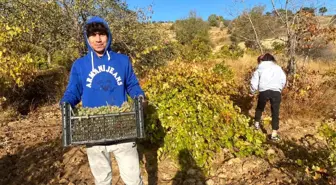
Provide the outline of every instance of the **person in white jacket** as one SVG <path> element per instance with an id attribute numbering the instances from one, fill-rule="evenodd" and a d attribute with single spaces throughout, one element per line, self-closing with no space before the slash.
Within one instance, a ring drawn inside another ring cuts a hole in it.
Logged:
<path id="1" fill-rule="evenodd" d="M 272 130 L 271 139 L 276 141 L 281 139 L 280 138 L 277 132 L 279 128 L 279 114 L 281 99 L 281 90 L 285 87 L 286 83 L 286 76 L 284 72 L 280 66 L 276 64 L 275 58 L 271 54 L 267 53 L 258 57 L 258 62 L 259 64 L 256 70 L 253 74 L 251 81 L 250 88 L 250 96 L 254 96 L 258 92 L 259 92 L 257 105 L 255 113 L 255 121 L 254 125 L 256 129 L 260 129 L 260 124 L 262 113 L 268 100 L 269 100 L 271 104 L 272 122 Z"/>

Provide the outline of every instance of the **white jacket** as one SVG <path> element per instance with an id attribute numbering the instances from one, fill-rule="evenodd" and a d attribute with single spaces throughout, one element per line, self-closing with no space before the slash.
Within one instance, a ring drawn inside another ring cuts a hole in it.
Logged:
<path id="1" fill-rule="evenodd" d="M 280 93 L 285 86 L 286 84 L 286 76 L 284 72 L 281 67 L 272 61 L 262 61 L 258 66 L 256 71 L 254 72 L 251 80 L 251 84 L 250 89 L 252 94 L 255 94 L 257 90 L 258 91 L 260 92 L 268 90 L 279 91 Z"/>

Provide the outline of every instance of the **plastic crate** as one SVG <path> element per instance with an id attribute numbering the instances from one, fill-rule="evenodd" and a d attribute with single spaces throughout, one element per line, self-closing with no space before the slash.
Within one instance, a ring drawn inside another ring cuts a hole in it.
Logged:
<path id="1" fill-rule="evenodd" d="M 64 103 L 61 105 L 62 113 L 62 121 L 63 125 L 62 136 L 62 140 L 63 146 L 79 145 L 92 144 L 103 144 L 108 143 L 117 142 L 130 139 L 143 138 L 145 137 L 144 128 L 143 105 L 142 106 L 143 98 L 141 97 L 134 99 L 134 111 L 130 112 L 126 112 L 110 114 L 106 114 L 83 116 L 75 116 L 69 103 Z"/>

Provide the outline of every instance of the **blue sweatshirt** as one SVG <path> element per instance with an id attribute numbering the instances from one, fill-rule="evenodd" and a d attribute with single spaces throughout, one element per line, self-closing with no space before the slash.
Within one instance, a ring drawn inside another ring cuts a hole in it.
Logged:
<path id="1" fill-rule="evenodd" d="M 94 50 L 90 46 L 85 32 L 84 34 L 89 53 L 85 56 L 76 60 L 73 64 L 71 69 L 69 82 L 61 102 L 69 102 L 74 108 L 81 100 L 83 107 L 96 107 L 110 105 L 121 106 L 123 102 L 127 101 L 127 94 L 134 98 L 141 95 L 144 96 L 144 93 L 139 84 L 129 59 L 126 55 L 116 53 L 111 51 L 110 44 L 111 46 L 112 36 L 107 23 L 101 17 L 93 17 L 85 23 L 87 24 L 95 22 L 103 23 L 108 30 L 108 42 L 102 57 L 98 57 Z"/>

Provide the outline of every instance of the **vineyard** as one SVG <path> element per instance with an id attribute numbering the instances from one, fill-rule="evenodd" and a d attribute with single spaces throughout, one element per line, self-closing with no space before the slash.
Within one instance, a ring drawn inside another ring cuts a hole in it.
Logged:
<path id="1" fill-rule="evenodd" d="M 269 12 L 258 6 L 232 20 L 225 20 L 222 16 L 211 15 L 208 20 L 202 20 L 192 11 L 187 18 L 170 22 L 153 22 L 145 9 L 131 11 L 127 4 L 119 1 L 79 1 L 86 6 L 80 6 L 74 1 L 49 1 L 39 2 L 27 0 L 0 1 L 0 161 L 0 185 L 33 184 L 94 185 L 94 180 L 89 167 L 85 146 L 62 147 L 62 117 L 59 103 L 68 82 L 71 65 L 75 59 L 86 54 L 82 32 L 85 21 L 92 15 L 98 15 L 106 19 L 113 33 L 112 50 L 129 56 L 142 88 L 148 101 L 144 115 L 146 138 L 137 140 L 142 176 L 145 184 L 175 185 L 272 184 L 319 184 L 336 185 L 336 55 L 335 44 L 336 36 L 335 17 L 318 15 L 307 8 L 292 9 L 286 16 L 291 25 L 282 22 L 283 8 Z M 262 130 L 255 130 L 252 126 L 257 100 L 249 95 L 249 86 L 252 73 L 257 65 L 257 57 L 263 52 L 272 52 L 287 75 L 287 87 L 283 90 L 280 112 L 280 142 L 270 141 L 271 127 L 271 109 L 268 103 L 262 118 Z M 73 111 L 74 116 L 82 117 L 100 114 L 110 114 L 134 111 L 133 103 L 127 101 L 120 107 L 106 106 L 95 108 L 83 108 L 80 103 Z M 123 185 L 115 159 L 112 155 L 113 185 Z M 277 29 L 270 32 L 262 25 L 268 22 L 274 23 L 267 29 Z M 91 125 L 79 119 L 80 129 Z M 101 125 L 96 125 L 98 132 Z M 116 123 L 115 128 L 122 127 Z M 81 136 L 75 136 L 79 141 Z"/>

